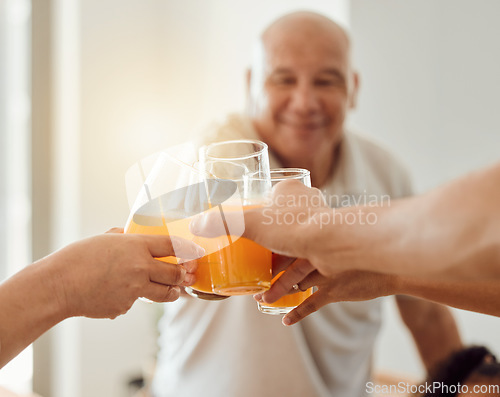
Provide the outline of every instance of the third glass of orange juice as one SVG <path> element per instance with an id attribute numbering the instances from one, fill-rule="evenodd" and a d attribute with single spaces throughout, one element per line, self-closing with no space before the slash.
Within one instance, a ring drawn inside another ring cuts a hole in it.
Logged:
<path id="1" fill-rule="evenodd" d="M 313 288 L 310 288 L 305 291 L 299 291 L 285 296 L 273 303 L 264 303 L 258 302 L 258 308 L 262 313 L 278 315 L 288 313 L 294 308 L 299 305 L 313 293 Z M 307 169 L 293 168 L 279 168 L 275 169 L 271 169 L 270 174 L 271 182 L 273 186 L 278 183 L 285 180 L 292 179 L 300 181 L 307 187 L 311 187 L 310 173 Z M 283 272 L 281 272 L 273 278 L 272 283 L 274 283 L 280 277 Z"/>

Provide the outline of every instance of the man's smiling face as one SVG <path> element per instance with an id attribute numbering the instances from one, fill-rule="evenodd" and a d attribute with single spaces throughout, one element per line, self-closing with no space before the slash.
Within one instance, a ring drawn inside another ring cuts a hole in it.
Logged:
<path id="1" fill-rule="evenodd" d="M 262 36 L 262 61 L 256 65 L 263 68 L 255 74 L 255 65 L 250 80 L 251 119 L 260 136 L 279 157 L 289 163 L 302 160 L 307 161 L 321 148 L 331 147 L 332 151 L 341 138 L 344 122 L 348 109 L 353 107 L 355 87 L 349 61 L 349 43 L 345 34 L 340 28 L 305 19 L 287 23 L 270 30 Z"/>

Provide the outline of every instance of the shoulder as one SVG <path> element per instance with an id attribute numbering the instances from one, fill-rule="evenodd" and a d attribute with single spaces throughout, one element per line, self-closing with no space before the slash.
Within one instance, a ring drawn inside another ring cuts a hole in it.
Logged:
<path id="1" fill-rule="evenodd" d="M 412 194 L 411 177 L 407 167 L 399 156 L 372 138 L 363 135 L 355 131 L 347 131 L 346 136 L 354 150 L 358 152 L 366 166 L 367 170 L 372 178 L 374 178 L 385 187 L 388 191 L 392 191 L 393 195 L 401 197 L 410 195 Z"/>

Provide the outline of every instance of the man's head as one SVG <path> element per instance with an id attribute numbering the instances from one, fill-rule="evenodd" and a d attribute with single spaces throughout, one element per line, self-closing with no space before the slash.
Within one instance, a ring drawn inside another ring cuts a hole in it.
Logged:
<path id="1" fill-rule="evenodd" d="M 487 397 L 498 397 L 500 390 L 500 364 L 492 353 L 485 346 L 472 346 L 453 353 L 435 368 L 433 376 L 427 380 L 427 384 L 437 386 L 431 390 L 427 390 L 422 397 L 451 397 L 455 396 L 466 397 L 478 396 Z"/>
<path id="2" fill-rule="evenodd" d="M 296 12 L 280 18 L 270 25 L 262 34 L 254 55 L 252 68 L 248 75 L 249 113 L 255 127 L 260 136 L 287 166 L 306 164 L 315 156 L 321 153 L 332 153 L 342 135 L 344 121 L 348 110 L 354 107 L 359 77 L 351 69 L 349 39 L 345 31 L 333 21 L 321 15 L 309 12 Z"/>

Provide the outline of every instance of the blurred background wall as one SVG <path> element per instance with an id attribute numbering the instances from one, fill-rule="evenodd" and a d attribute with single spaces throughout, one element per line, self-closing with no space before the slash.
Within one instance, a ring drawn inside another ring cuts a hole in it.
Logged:
<path id="1" fill-rule="evenodd" d="M 413 174 L 417 192 L 422 192 L 466 172 L 500 160 L 500 124 L 496 110 L 500 85 L 500 53 L 496 41 L 500 33 L 494 17 L 500 13 L 500 3 L 494 0 L 406 0 L 339 0 L 255 0 L 249 3 L 226 0 L 36 0 L 32 2 L 33 36 L 33 180 L 46 182 L 34 184 L 33 219 L 34 260 L 74 239 L 99 233 L 113 226 L 124 226 L 128 213 L 123 174 L 135 161 L 159 149 L 191 138 L 201 126 L 229 111 L 244 109 L 244 74 L 250 58 L 251 45 L 259 31 L 273 19 L 286 12 L 299 9 L 318 10 L 348 26 L 353 36 L 355 65 L 361 73 L 361 89 L 358 108 L 349 122 L 398 153 Z M 138 302 L 127 315 L 114 320 L 73 319 L 62 324 L 35 345 L 35 389 L 45 396 L 127 396 L 126 381 L 150 365 L 155 353 L 155 321 L 162 307 Z M 384 307 L 387 318 L 377 347 L 376 368 L 417 376 L 424 374 L 411 340 L 401 324 L 390 299 Z M 500 319 L 454 310 L 467 343 L 485 344 L 500 355 Z"/>
<path id="2" fill-rule="evenodd" d="M 500 10 L 500 3 L 493 0 L 481 0 L 473 2 L 465 0 L 414 1 L 380 0 L 373 1 L 351 0 L 350 9 L 355 62 L 361 74 L 361 92 L 358 109 L 352 119 L 354 124 L 398 153 L 412 173 L 417 193 L 421 193 L 450 179 L 500 160 L 500 120 L 498 111 L 500 86 L 500 50 L 498 43 L 500 27 L 495 16 Z M 412 373 L 423 373 L 423 369 L 415 363 L 408 347 L 411 343 L 407 334 L 400 332 L 399 319 L 388 303 L 387 320 L 383 327 L 377 358 L 379 366 Z M 465 343 L 485 344 L 500 355 L 500 319 L 454 309 Z"/>

